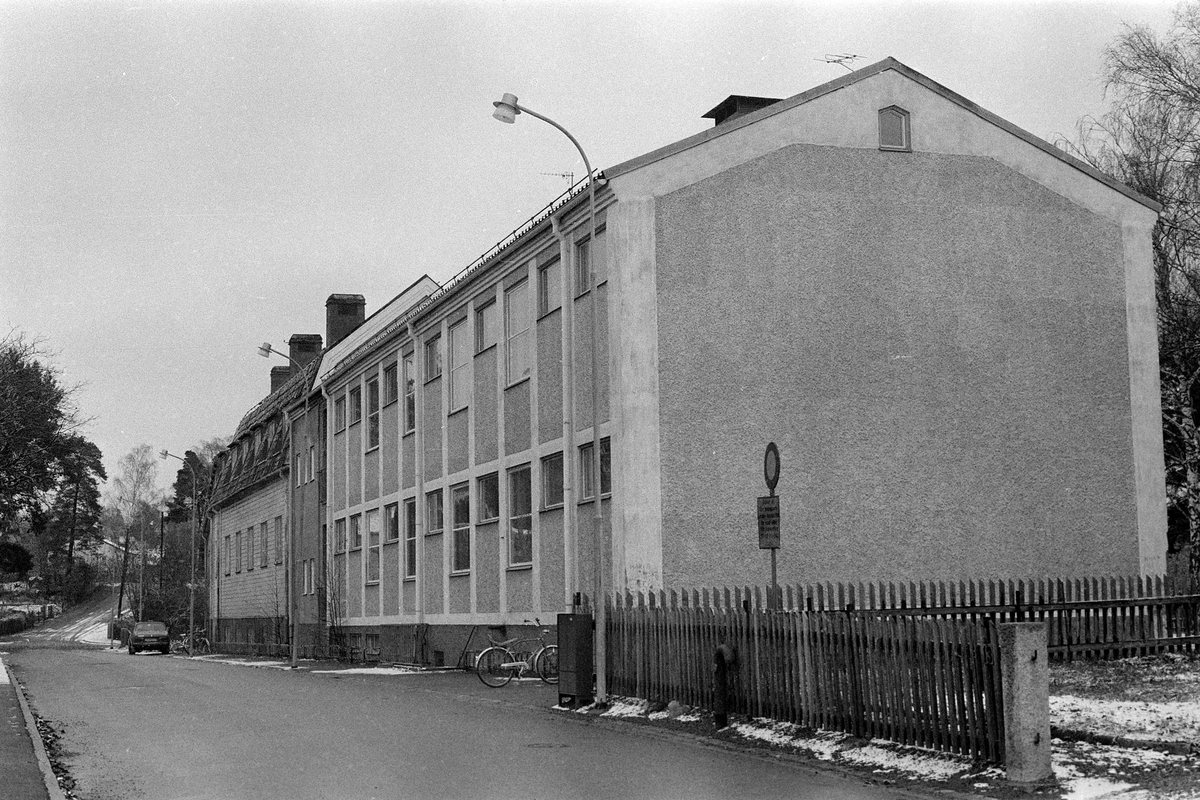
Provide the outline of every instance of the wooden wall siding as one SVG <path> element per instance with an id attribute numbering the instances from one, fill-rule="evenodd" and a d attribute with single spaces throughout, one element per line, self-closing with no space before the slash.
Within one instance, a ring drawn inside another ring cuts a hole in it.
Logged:
<path id="1" fill-rule="evenodd" d="M 690 705 L 713 708 L 713 661 L 719 643 L 734 646 L 738 661 L 729 685 L 729 711 L 787 721 L 815 729 L 838 730 L 860 737 L 877 738 L 964 755 L 983 762 L 1004 763 L 1004 738 L 998 636 L 990 622 L 831 612 L 776 612 L 763 608 L 763 591 L 740 588 L 678 594 L 674 591 L 635 597 L 629 594 L 610 608 L 610 685 L 615 693 L 664 701 L 675 699 Z"/>

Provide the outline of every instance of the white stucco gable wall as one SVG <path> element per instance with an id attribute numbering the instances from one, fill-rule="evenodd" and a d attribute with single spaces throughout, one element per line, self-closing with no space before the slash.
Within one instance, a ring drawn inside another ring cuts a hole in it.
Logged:
<path id="1" fill-rule="evenodd" d="M 661 580 L 661 518 L 658 464 L 657 316 L 651 298 L 655 296 L 655 199 L 792 144 L 878 150 L 878 110 L 895 105 L 910 113 L 912 150 L 920 152 L 985 157 L 996 161 L 1121 228 L 1124 258 L 1130 399 L 1140 558 L 1143 575 L 1165 571 L 1166 509 L 1151 232 L 1158 214 L 1156 206 L 1016 127 L 891 59 L 605 171 L 618 204 L 608 215 L 611 290 L 610 321 L 615 435 L 626 451 L 614 465 L 614 487 L 624 506 L 614 517 L 614 538 L 624 542 L 624 577 L 629 588 L 654 588 Z"/>

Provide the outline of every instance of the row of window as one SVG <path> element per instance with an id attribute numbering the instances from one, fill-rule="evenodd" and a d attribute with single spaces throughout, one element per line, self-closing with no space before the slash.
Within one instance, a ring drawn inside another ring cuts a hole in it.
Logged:
<path id="1" fill-rule="evenodd" d="M 232 572 L 253 571 L 255 567 L 264 568 L 269 564 L 269 527 L 266 521 L 253 525 L 242 531 L 224 536 L 224 574 L 229 576 Z M 283 537 L 283 516 L 278 516 L 273 519 L 274 561 L 276 565 L 283 563 L 284 554 Z"/>
<path id="2" fill-rule="evenodd" d="M 523 279 L 504 290 L 502 312 L 497 300 L 492 299 L 475 307 L 473 333 L 468 328 L 465 316 L 448 327 L 445 355 L 449 366 L 449 410 L 453 412 L 467 406 L 471 401 L 473 381 L 470 369 L 471 357 L 503 342 L 506 383 L 510 385 L 529 377 L 533 364 L 531 329 L 534 321 L 529 279 Z M 379 409 L 399 400 L 400 379 L 404 386 L 403 432 L 410 433 L 416 426 L 414 356 L 410 353 L 402 358 L 403 376 L 397 363 L 385 367 L 382 390 L 377 375 L 366 379 L 366 404 L 364 412 L 362 387 L 354 386 L 334 401 L 334 430 L 340 431 L 363 420 L 365 412 L 367 423 L 367 450 L 380 446 Z M 561 307 L 561 263 L 555 255 L 537 266 L 536 304 L 538 318 Z M 443 375 L 443 351 L 440 335 L 433 335 L 424 344 L 424 380 L 428 382 Z M 588 238 L 576 244 L 575 264 L 577 295 L 586 292 L 589 286 L 590 247 Z M 597 264 L 606 264 L 604 231 L 597 232 Z M 597 274 L 597 283 L 606 277 Z"/>
<path id="3" fill-rule="evenodd" d="M 399 504 L 389 504 L 383 510 L 382 520 L 378 508 L 334 522 L 334 553 L 366 548 L 366 583 L 371 584 L 380 580 L 381 542 L 399 541 L 402 533 Z M 532 523 L 533 497 L 530 466 L 526 464 L 507 471 L 509 537 L 507 556 L 508 567 L 520 567 L 532 565 Z M 472 524 L 470 484 L 465 482 L 449 488 L 448 504 L 451 529 L 451 572 L 461 573 L 471 570 L 471 528 Z M 476 479 L 476 510 L 474 525 L 498 522 L 500 518 L 500 473 L 491 473 Z M 563 506 L 563 456 L 560 452 L 542 459 L 541 480 L 541 509 L 546 510 Z M 404 578 L 415 578 L 417 566 L 416 524 L 417 503 L 415 498 L 404 501 Z M 437 489 L 425 494 L 426 535 L 440 534 L 445 531 L 446 519 L 443 489 Z M 592 443 L 579 448 L 581 485 L 580 490 L 581 502 L 594 498 Z M 600 489 L 602 496 L 611 493 L 611 467 L 610 440 L 601 439 Z"/>

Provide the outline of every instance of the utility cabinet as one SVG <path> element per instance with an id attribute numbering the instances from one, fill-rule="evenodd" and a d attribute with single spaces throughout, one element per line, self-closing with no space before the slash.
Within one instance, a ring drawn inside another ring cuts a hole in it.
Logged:
<path id="1" fill-rule="evenodd" d="M 557 616 L 558 655 L 559 663 L 559 705 L 566 708 L 578 708 L 591 704 L 594 698 L 593 635 L 594 626 L 592 615 L 563 613 Z"/>

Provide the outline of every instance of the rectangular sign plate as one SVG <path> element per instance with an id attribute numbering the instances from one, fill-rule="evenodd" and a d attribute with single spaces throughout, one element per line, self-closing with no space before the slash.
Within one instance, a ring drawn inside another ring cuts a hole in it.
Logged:
<path id="1" fill-rule="evenodd" d="M 780 545 L 780 505 L 778 496 L 757 497 L 757 511 L 760 549 L 778 549 Z"/>

